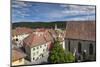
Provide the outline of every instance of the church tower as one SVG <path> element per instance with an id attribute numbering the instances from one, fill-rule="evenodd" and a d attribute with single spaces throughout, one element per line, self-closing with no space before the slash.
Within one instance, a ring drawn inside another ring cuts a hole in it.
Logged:
<path id="1" fill-rule="evenodd" d="M 57 24 L 55 24 L 55 30 L 57 30 Z"/>
<path id="2" fill-rule="evenodd" d="M 67 31 L 68 22 L 66 22 L 66 29 Z"/>

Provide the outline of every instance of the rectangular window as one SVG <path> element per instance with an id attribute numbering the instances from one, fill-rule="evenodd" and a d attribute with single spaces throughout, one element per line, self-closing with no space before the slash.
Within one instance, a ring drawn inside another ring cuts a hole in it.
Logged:
<path id="1" fill-rule="evenodd" d="M 46 49 L 43 49 L 43 53 L 45 50 Z"/>
<path id="2" fill-rule="evenodd" d="M 35 48 L 32 49 L 35 50 Z"/>
<path id="3" fill-rule="evenodd" d="M 40 47 L 41 48 L 42 48 L 41 44 Z"/>
<path id="4" fill-rule="evenodd" d="M 35 54 L 36 53 L 33 53 L 33 57 Z"/>
<path id="5" fill-rule="evenodd" d="M 34 60 L 35 60 L 34 56 L 33 59 Z"/>
<path id="6" fill-rule="evenodd" d="M 45 45 L 46 47 L 46 44 Z"/>
<path id="7" fill-rule="evenodd" d="M 39 49 L 39 47 L 36 48 Z"/>
<path id="8" fill-rule="evenodd" d="M 39 53 L 37 50 L 37 55 Z"/>
<path id="9" fill-rule="evenodd" d="M 36 60 L 40 59 L 38 58 L 38 56 Z"/>
<path id="10" fill-rule="evenodd" d="M 46 51 L 48 51 L 48 48 L 46 48 Z"/>

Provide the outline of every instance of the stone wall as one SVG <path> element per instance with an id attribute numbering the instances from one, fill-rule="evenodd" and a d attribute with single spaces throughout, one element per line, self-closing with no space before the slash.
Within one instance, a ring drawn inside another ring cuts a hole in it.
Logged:
<path id="1" fill-rule="evenodd" d="M 65 47 L 66 51 L 69 51 L 73 53 L 74 55 L 74 52 L 77 56 L 80 55 L 83 59 L 83 54 L 85 51 L 86 57 L 86 59 L 89 60 L 95 60 L 96 52 L 96 42 L 94 41 L 83 40 L 73 39 L 65 39 Z M 88 50 L 92 50 L 92 48 L 90 47 L 90 43 L 93 47 L 93 51 L 92 52 L 94 53 L 90 55 L 90 51 Z M 79 54 L 79 47 L 78 49 L 79 45 L 80 43 L 81 45 L 80 49 L 81 51 Z M 81 60 L 83 60 L 82 58 Z M 69 46 L 69 44 L 70 44 L 70 45 Z"/>

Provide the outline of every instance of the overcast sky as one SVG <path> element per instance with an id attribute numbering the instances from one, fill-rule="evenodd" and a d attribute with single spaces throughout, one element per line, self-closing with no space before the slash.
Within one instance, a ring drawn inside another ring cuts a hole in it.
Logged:
<path id="1" fill-rule="evenodd" d="M 95 6 L 87 6 L 77 5 L 61 4 L 46 3 L 30 2 L 24 2 L 13 0 L 12 5 L 12 22 L 34 22 L 39 21 L 43 22 L 43 21 L 47 22 L 52 21 L 78 21 L 82 20 L 80 21 L 87 20 L 95 20 Z"/>

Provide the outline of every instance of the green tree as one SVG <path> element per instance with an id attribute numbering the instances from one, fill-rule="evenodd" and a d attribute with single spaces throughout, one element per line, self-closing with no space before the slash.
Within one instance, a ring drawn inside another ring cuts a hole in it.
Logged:
<path id="1" fill-rule="evenodd" d="M 75 59 L 74 58 L 73 54 L 67 51 L 67 52 L 64 51 L 62 45 L 62 43 L 61 45 L 59 41 L 56 41 L 53 48 L 52 49 L 48 58 L 48 61 L 51 63 L 63 63 L 67 62 L 65 63 L 70 62 L 74 62 Z"/>
<path id="2" fill-rule="evenodd" d="M 67 51 L 66 58 L 66 62 L 74 62 L 75 60 L 75 55 L 74 57 L 72 53 Z"/>

